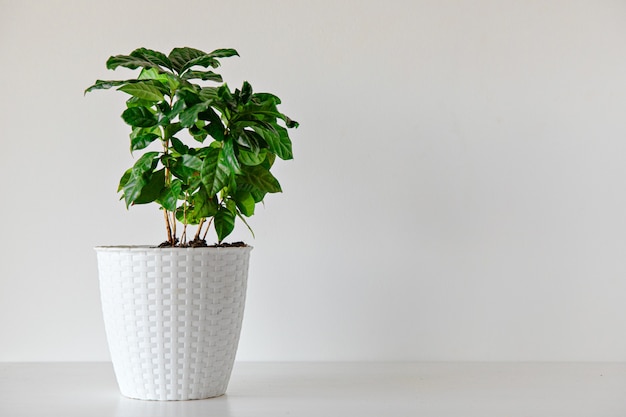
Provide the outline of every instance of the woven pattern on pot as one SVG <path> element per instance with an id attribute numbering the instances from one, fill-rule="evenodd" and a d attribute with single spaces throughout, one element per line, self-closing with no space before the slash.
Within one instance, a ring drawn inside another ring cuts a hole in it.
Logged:
<path id="1" fill-rule="evenodd" d="M 163 400 L 178 400 L 208 398 L 221 395 L 226 391 L 238 344 L 244 308 L 249 254 L 251 248 L 153 249 L 128 248 L 124 250 L 98 250 L 101 293 L 106 330 L 115 371 L 122 394 L 133 398 Z"/>

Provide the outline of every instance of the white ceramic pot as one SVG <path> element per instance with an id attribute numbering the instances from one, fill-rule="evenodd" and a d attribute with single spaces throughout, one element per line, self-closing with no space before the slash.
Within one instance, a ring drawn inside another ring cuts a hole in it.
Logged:
<path id="1" fill-rule="evenodd" d="M 249 254 L 252 247 L 207 248 L 96 247 L 97 252 L 103 315 L 113 365 L 121 393 L 130 398 L 150 400 L 180 400 L 201 399 L 219 396 L 225 393 L 230 377 L 239 339 L 246 295 Z"/>

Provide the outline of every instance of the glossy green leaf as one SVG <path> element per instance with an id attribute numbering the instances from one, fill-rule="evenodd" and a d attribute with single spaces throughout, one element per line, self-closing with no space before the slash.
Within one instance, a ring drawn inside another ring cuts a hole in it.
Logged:
<path id="1" fill-rule="evenodd" d="M 241 102 L 243 103 L 247 103 L 250 99 L 253 92 L 252 87 L 250 83 L 246 81 L 244 81 L 242 86 L 241 95 Z"/>
<path id="2" fill-rule="evenodd" d="M 168 58 L 172 64 L 173 69 L 180 73 L 184 71 L 185 66 L 191 61 L 200 57 L 208 55 L 206 53 L 197 49 L 193 48 L 185 47 L 180 48 L 174 48 L 170 53 Z"/>
<path id="3" fill-rule="evenodd" d="M 194 182 L 192 177 L 197 177 L 200 181 L 200 171 L 202 168 L 202 160 L 195 156 L 187 154 L 185 154 L 178 157 L 171 157 L 173 163 L 170 164 L 170 168 L 172 173 L 186 184 L 190 184 Z"/>
<path id="4" fill-rule="evenodd" d="M 266 142 L 260 135 L 253 131 L 244 129 L 236 137 L 236 142 L 243 147 L 247 148 L 255 154 L 260 152 L 262 148 L 267 148 L 268 146 Z"/>
<path id="5" fill-rule="evenodd" d="M 218 95 L 217 91 L 218 91 L 216 87 L 204 87 L 198 92 L 199 96 L 202 101 L 212 101 L 218 99 Z"/>
<path id="6" fill-rule="evenodd" d="M 155 102 L 164 100 L 164 96 L 159 89 L 155 86 L 146 82 L 142 83 L 127 84 L 123 86 L 118 89 L 140 99 Z"/>
<path id="7" fill-rule="evenodd" d="M 204 130 L 214 139 L 218 141 L 223 141 L 225 137 L 225 133 L 226 129 L 217 113 L 209 106 L 206 110 L 198 114 L 198 117 L 202 120 L 207 121 L 210 123 L 204 127 Z"/>
<path id="8" fill-rule="evenodd" d="M 179 118 L 181 125 L 188 128 L 194 125 L 198 119 L 198 114 L 208 109 L 208 104 L 204 103 L 199 103 L 191 107 L 186 109 L 180 113 Z"/>
<path id="9" fill-rule="evenodd" d="M 222 58 L 235 56 L 239 56 L 238 52 L 234 49 L 230 48 L 225 48 L 227 49 L 217 49 L 208 54 L 208 55 L 213 57 L 216 58 Z"/>
<path id="10" fill-rule="evenodd" d="M 250 192 L 245 190 L 238 190 L 234 197 L 235 202 L 237 207 L 242 214 L 248 217 L 252 216 L 254 213 L 255 205 L 255 201 Z"/>
<path id="11" fill-rule="evenodd" d="M 141 99 L 134 97 L 131 96 L 127 101 L 126 99 L 126 104 L 127 108 L 136 107 L 143 107 L 150 108 L 154 106 L 155 102 Z"/>
<path id="12" fill-rule="evenodd" d="M 182 193 L 182 182 L 178 180 L 173 180 L 169 186 L 166 186 L 162 189 L 157 201 L 163 208 L 169 211 L 175 211 L 177 206 L 177 202 Z"/>
<path id="13" fill-rule="evenodd" d="M 270 150 L 283 160 L 293 159 L 292 144 L 285 130 L 284 134 L 279 133 L 277 129 L 285 129 L 278 126 L 275 127 L 276 130 L 271 130 L 257 127 L 253 125 L 252 129 L 263 138 L 268 145 Z"/>
<path id="14" fill-rule="evenodd" d="M 169 59 L 166 55 L 160 52 L 144 48 L 139 48 L 131 52 L 130 56 L 142 59 L 150 62 L 157 66 L 161 66 L 168 69 L 172 69 L 172 64 Z"/>
<path id="15" fill-rule="evenodd" d="M 191 68 L 196 66 L 205 67 L 211 67 L 216 68 L 220 65 L 219 61 L 215 58 L 208 55 L 203 55 L 189 61 L 181 68 L 181 73 Z"/>
<path id="16" fill-rule="evenodd" d="M 131 151 L 134 151 L 144 149 L 157 139 L 161 137 L 157 134 L 153 133 L 143 133 L 145 134 L 140 134 L 134 137 L 131 137 Z"/>
<path id="17" fill-rule="evenodd" d="M 183 142 L 178 139 L 174 137 L 170 139 L 173 149 L 181 155 L 186 154 L 189 152 L 189 147 L 183 143 Z"/>
<path id="18" fill-rule="evenodd" d="M 134 198 L 133 204 L 145 204 L 150 203 L 156 200 L 160 195 L 162 191 L 165 186 L 165 170 L 161 169 L 153 173 L 149 178 L 141 189 L 139 196 L 135 200 Z"/>
<path id="19" fill-rule="evenodd" d="M 182 100 L 177 100 L 166 114 L 168 118 L 172 120 L 177 116 L 185 109 L 186 103 Z"/>
<path id="20" fill-rule="evenodd" d="M 210 195 L 215 195 L 228 184 L 231 174 L 229 168 L 224 159 L 221 148 L 209 148 L 203 162 L 201 173 L 201 180 Z"/>
<path id="21" fill-rule="evenodd" d="M 226 163 L 228 166 L 229 170 L 235 174 L 241 174 L 241 168 L 235 152 L 234 146 L 232 140 L 225 140 L 223 143 L 222 154 Z"/>
<path id="22" fill-rule="evenodd" d="M 149 109 L 145 107 L 140 106 L 136 107 L 129 108 L 122 113 L 122 117 L 125 122 L 131 126 L 136 127 L 150 127 L 155 126 L 158 122 L 157 118 Z"/>
<path id="23" fill-rule="evenodd" d="M 85 93 L 95 90 L 106 89 L 110 89 L 110 88 L 135 82 L 140 82 L 137 80 L 128 80 L 118 81 L 112 80 L 114 81 L 108 80 L 96 80 L 96 82 L 91 86 L 87 88 L 84 92 Z"/>
<path id="24" fill-rule="evenodd" d="M 187 214 L 187 219 L 190 224 L 198 224 L 203 218 L 207 218 L 213 216 L 217 213 L 218 207 L 217 197 L 209 195 L 204 187 L 200 187 L 198 191 L 192 195 L 191 200 L 192 204 Z"/>
<path id="25" fill-rule="evenodd" d="M 280 98 L 272 94 L 268 93 L 254 93 L 252 97 L 251 96 L 252 101 L 254 101 L 258 103 L 262 103 L 269 102 L 275 105 L 277 105 L 281 104 L 281 102 Z"/>
<path id="26" fill-rule="evenodd" d="M 183 129 L 182 125 L 181 124 L 177 122 L 178 123 L 172 123 L 164 127 L 164 137 L 167 141 L 167 139 L 171 139 L 176 133 Z"/>
<path id="27" fill-rule="evenodd" d="M 190 127 L 189 130 L 190 135 L 197 141 L 201 143 L 205 141 L 208 136 L 208 134 L 204 128 L 202 127 L 198 127 L 197 124 Z"/>
<path id="28" fill-rule="evenodd" d="M 107 69 L 113 70 L 120 66 L 131 69 L 156 67 L 158 65 L 153 62 L 141 57 L 122 55 L 115 55 L 117 56 L 112 56 L 107 60 L 106 65 Z"/>
<path id="29" fill-rule="evenodd" d="M 121 178 L 119 182 L 118 188 L 117 190 L 118 192 L 122 191 L 124 186 L 126 185 L 130 178 L 132 174 L 132 167 L 128 169 L 127 169 Z"/>
<path id="30" fill-rule="evenodd" d="M 199 79 L 205 81 L 223 82 L 222 76 L 212 71 L 188 71 L 181 77 L 186 80 L 191 79 Z"/>
<path id="31" fill-rule="evenodd" d="M 255 166 L 260 164 L 264 161 L 266 154 L 266 150 L 264 149 L 257 153 L 243 149 L 239 149 L 238 158 L 241 163 L 242 164 L 250 166 Z"/>
<path id="32" fill-rule="evenodd" d="M 231 234 L 234 229 L 235 221 L 235 214 L 223 207 L 220 207 L 214 217 L 214 225 L 217 233 L 218 239 L 220 243 L 229 235 Z"/>
<path id="33" fill-rule="evenodd" d="M 145 186 L 149 183 L 152 178 L 154 169 L 158 163 L 159 152 L 147 152 L 138 159 L 130 171 L 130 175 L 125 173 L 120 183 L 124 182 L 122 189 L 127 207 L 135 203 L 140 196 Z"/>
<path id="34" fill-rule="evenodd" d="M 254 186 L 263 191 L 271 193 L 282 192 L 282 190 L 278 181 L 269 171 L 261 165 L 255 166 L 246 166 L 242 169 L 243 173 L 241 177 L 242 180 Z"/>
<path id="35" fill-rule="evenodd" d="M 123 195 L 127 208 L 139 197 L 143 188 L 149 179 L 144 177 L 145 176 L 130 175 L 125 183 L 123 187 Z"/>
<path id="36" fill-rule="evenodd" d="M 246 182 L 242 182 L 241 178 L 239 176 L 239 180 L 237 184 L 237 191 L 246 191 L 250 193 L 256 203 L 262 202 L 267 192 L 261 190 L 255 186 Z"/>
<path id="37" fill-rule="evenodd" d="M 182 155 L 181 161 L 182 165 L 189 169 L 193 171 L 199 171 L 202 169 L 203 163 L 201 159 L 197 157 L 192 155 L 186 154 L 187 155 Z"/>

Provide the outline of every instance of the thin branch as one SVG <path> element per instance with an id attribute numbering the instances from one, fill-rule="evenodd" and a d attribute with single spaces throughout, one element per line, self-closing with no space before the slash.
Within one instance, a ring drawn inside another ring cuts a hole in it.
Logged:
<path id="1" fill-rule="evenodd" d="M 179 245 L 183 246 L 186 245 L 187 242 L 186 237 L 187 224 L 183 224 L 183 231 L 181 237 L 181 244 Z"/>
<path id="2" fill-rule="evenodd" d="M 169 218 L 168 211 L 164 209 L 164 215 L 166 226 L 167 240 L 173 247 L 175 242 L 174 241 L 172 235 L 172 230 L 171 230 Z"/>
<path id="3" fill-rule="evenodd" d="M 205 231 L 202 239 L 206 241 L 206 237 L 211 225 L 212 221 L 213 221 L 213 217 L 212 216 L 208 222 L 208 223 L 207 227 Z"/>
<path id="4" fill-rule="evenodd" d="M 199 241 L 200 239 L 200 235 L 202 227 L 206 220 L 204 219 L 206 218 L 202 218 L 198 226 L 197 232 L 196 233 L 194 237 L 194 241 Z"/>
<path id="5" fill-rule="evenodd" d="M 173 232 L 172 230 L 173 237 L 173 241 L 177 240 L 176 239 L 177 232 L 176 227 L 177 229 L 177 224 L 176 219 L 175 212 L 172 212 L 172 217 L 171 221 Z"/>

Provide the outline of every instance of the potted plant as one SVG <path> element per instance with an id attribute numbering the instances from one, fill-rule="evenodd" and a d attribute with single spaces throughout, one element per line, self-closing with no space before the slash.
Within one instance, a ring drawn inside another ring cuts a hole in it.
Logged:
<path id="1" fill-rule="evenodd" d="M 121 118 L 131 127 L 130 151 L 137 156 L 134 164 L 121 177 L 118 190 L 127 206 L 152 203 L 162 210 L 166 240 L 158 246 L 96 247 L 105 326 L 115 372 L 122 394 L 132 398 L 162 400 L 179 400 L 215 397 L 224 394 L 229 380 L 239 338 L 245 298 L 250 247 L 241 242 L 228 244 L 223 241 L 233 231 L 237 218 L 252 231 L 247 221 L 267 194 L 281 191 L 281 185 L 271 172 L 276 157 L 285 160 L 292 159 L 292 146 L 288 130 L 299 125 L 277 109 L 279 97 L 268 93 L 254 93 L 248 81 L 233 92 L 215 71 L 220 59 L 239 55 L 234 49 L 219 49 L 209 53 L 192 48 L 174 48 L 168 55 L 142 47 L 128 54 L 109 57 L 105 66 L 112 70 L 121 67 L 139 71 L 137 78 L 117 81 L 98 80 L 84 92 L 113 88 L 129 95 Z M 217 244 L 208 246 L 205 237 L 211 228 L 217 234 Z"/>

